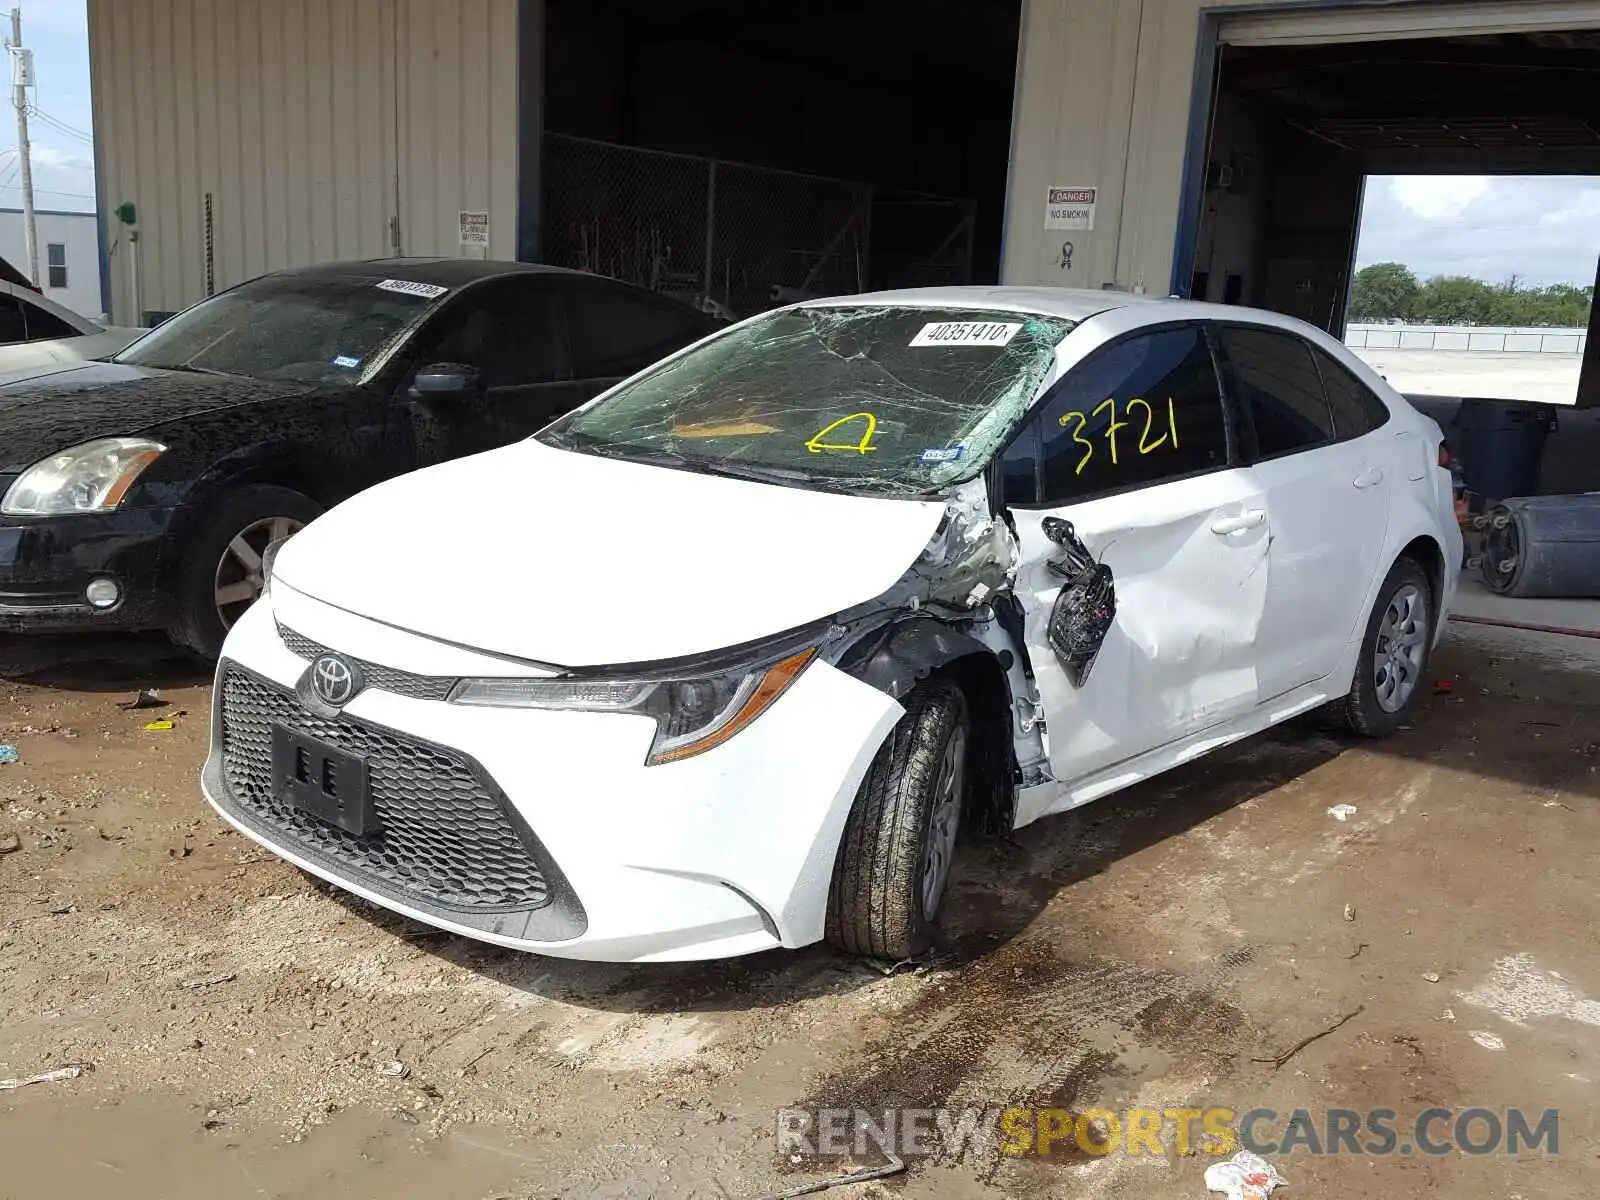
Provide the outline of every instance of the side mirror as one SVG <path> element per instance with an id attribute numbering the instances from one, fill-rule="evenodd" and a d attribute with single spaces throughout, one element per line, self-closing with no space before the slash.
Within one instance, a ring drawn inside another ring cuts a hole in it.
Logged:
<path id="1" fill-rule="evenodd" d="M 479 397 L 484 391 L 480 373 L 474 366 L 458 363 L 435 363 L 421 368 L 414 377 L 409 393 L 412 400 L 458 400 Z"/>

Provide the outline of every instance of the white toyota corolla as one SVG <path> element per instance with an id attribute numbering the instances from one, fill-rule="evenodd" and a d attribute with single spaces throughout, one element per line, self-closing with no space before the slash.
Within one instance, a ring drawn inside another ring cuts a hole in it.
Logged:
<path id="1" fill-rule="evenodd" d="M 570 957 L 639 961 L 731 955 L 828 939 L 848 951 L 899 959 L 927 949 L 960 829 L 1006 831 L 1075 807 L 1319 706 L 1333 705 L 1357 734 L 1386 735 L 1408 719 L 1455 588 L 1462 551 L 1441 431 L 1328 335 L 1276 314 L 1098 292 L 962 287 L 823 300 L 764 314 L 723 331 L 613 389 L 530 440 L 392 480 L 340 505 L 278 549 L 267 594 L 231 631 L 219 666 L 205 794 L 232 825 L 307 871 L 420 921 L 506 946 Z"/>

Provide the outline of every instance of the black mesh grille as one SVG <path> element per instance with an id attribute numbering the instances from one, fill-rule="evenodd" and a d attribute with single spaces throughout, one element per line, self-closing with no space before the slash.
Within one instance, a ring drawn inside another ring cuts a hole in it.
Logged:
<path id="1" fill-rule="evenodd" d="M 341 656 L 359 666 L 366 687 L 415 699 L 442 702 L 446 700 L 459 680 L 455 678 L 423 676 L 353 658 L 349 656 Z M 279 633 L 287 648 L 296 655 L 310 661 L 322 655 L 334 652 L 281 625 Z"/>
<path id="2" fill-rule="evenodd" d="M 482 912 L 526 910 L 546 904 L 551 897 L 546 878 L 503 803 L 470 764 L 449 751 L 346 718 L 324 719 L 306 712 L 293 697 L 229 665 L 224 674 L 221 699 L 222 771 L 235 808 L 288 848 L 321 859 L 361 880 L 378 882 L 436 905 Z M 272 780 L 273 725 L 282 725 L 367 760 L 378 832 L 359 838 L 287 804 L 276 795 Z"/>

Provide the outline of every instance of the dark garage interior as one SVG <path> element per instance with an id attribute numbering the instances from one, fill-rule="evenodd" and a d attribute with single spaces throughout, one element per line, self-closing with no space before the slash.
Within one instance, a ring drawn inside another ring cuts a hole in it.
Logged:
<path id="1" fill-rule="evenodd" d="M 829 294 L 887 287 L 993 281 L 997 279 L 1021 0 L 889 0 L 755 5 L 723 0 L 554 0 L 547 6 L 543 255 L 550 262 L 601 271 L 744 315 L 799 293 Z"/>

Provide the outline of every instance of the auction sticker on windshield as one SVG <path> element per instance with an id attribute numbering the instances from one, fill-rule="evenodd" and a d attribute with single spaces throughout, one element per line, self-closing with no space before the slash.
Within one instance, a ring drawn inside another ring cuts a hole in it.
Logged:
<path id="1" fill-rule="evenodd" d="M 979 322 L 942 322 L 925 324 L 908 345 L 915 347 L 954 345 L 1002 346 L 1007 345 L 1023 327 L 1021 323 Z"/>
<path id="2" fill-rule="evenodd" d="M 388 291 L 430 299 L 435 299 L 450 289 L 443 286 L 414 281 L 384 279 L 375 285 L 379 288 Z"/>

